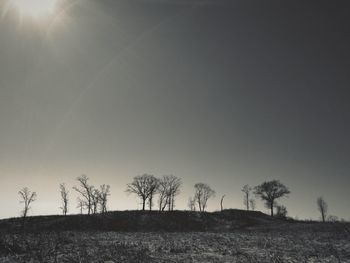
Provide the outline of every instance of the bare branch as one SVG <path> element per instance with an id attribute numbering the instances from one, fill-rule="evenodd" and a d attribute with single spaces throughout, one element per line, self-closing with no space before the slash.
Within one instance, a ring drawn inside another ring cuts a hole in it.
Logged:
<path id="1" fill-rule="evenodd" d="M 25 218 L 27 217 L 28 211 L 31 209 L 30 204 L 35 201 L 37 196 L 36 192 L 32 192 L 26 187 L 23 188 L 23 189 L 18 192 L 18 195 L 19 193 L 21 199 L 20 202 L 24 204 L 24 207 L 22 211 L 22 217 Z"/>

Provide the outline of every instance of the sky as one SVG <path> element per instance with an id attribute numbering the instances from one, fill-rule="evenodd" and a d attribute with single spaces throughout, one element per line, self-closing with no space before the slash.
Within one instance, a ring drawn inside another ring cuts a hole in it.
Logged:
<path id="1" fill-rule="evenodd" d="M 46 13 L 34 14 L 6 1 L 0 2 L 0 184 L 0 218 L 19 216 L 21 209 L 18 192 L 24 185 L 37 192 L 38 196 L 30 211 L 31 215 L 60 214 L 59 183 L 64 182 L 70 189 L 70 213 L 76 213 L 76 193 L 70 188 L 77 184 L 75 178 L 85 173 L 94 185 L 111 184 L 111 195 L 108 206 L 110 210 L 141 209 L 141 204 L 134 196 L 125 194 L 126 185 L 134 176 L 147 173 L 157 176 L 171 174 L 182 178 L 183 186 L 176 202 L 176 209 L 187 209 L 188 198 L 193 194 L 193 185 L 198 182 L 208 183 L 216 192 L 216 197 L 208 201 L 208 211 L 219 210 L 221 196 L 225 195 L 224 208 L 244 208 L 241 187 L 246 184 L 254 186 L 268 180 L 277 179 L 289 187 L 291 195 L 278 201 L 287 207 L 290 216 L 305 219 L 319 219 L 316 203 L 317 197 L 323 196 L 329 205 L 329 214 L 350 220 L 349 194 L 350 176 L 350 107 L 349 103 L 350 63 L 350 8 L 345 1 L 332 2 L 323 0 L 300 1 L 256 0 L 57 0 L 55 8 Z M 257 199 L 257 209 L 268 213 L 262 202 Z"/>

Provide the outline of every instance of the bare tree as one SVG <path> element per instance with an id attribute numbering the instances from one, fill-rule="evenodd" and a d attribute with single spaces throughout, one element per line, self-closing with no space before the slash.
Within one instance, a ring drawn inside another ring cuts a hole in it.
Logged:
<path id="1" fill-rule="evenodd" d="M 110 186 L 104 184 L 100 186 L 100 189 L 99 194 L 100 192 L 99 200 L 101 211 L 101 213 L 106 213 L 107 211 L 107 205 L 108 197 L 110 194 Z"/>
<path id="2" fill-rule="evenodd" d="M 287 208 L 283 205 L 276 205 L 276 216 L 277 218 L 286 219 L 287 215 Z"/>
<path id="3" fill-rule="evenodd" d="M 253 210 L 254 211 L 256 207 L 256 203 L 254 199 L 250 199 L 249 202 L 251 210 Z"/>
<path id="4" fill-rule="evenodd" d="M 224 194 L 221 198 L 220 204 L 221 210 L 222 212 L 223 210 L 223 201 L 225 196 Z"/>
<path id="5" fill-rule="evenodd" d="M 180 192 L 180 188 L 182 184 L 182 183 L 181 179 L 172 175 L 171 175 L 167 178 L 169 178 L 168 183 L 169 181 L 167 194 L 168 196 L 168 209 L 169 211 L 173 211 L 175 207 L 175 198 Z"/>
<path id="6" fill-rule="evenodd" d="M 60 208 L 62 211 L 63 215 L 65 215 L 65 217 L 68 211 L 68 193 L 69 193 L 67 188 L 66 187 L 64 183 L 61 183 L 59 187 L 60 188 L 60 192 L 61 196 L 62 206 Z"/>
<path id="7" fill-rule="evenodd" d="M 195 194 L 194 197 L 198 205 L 200 211 L 203 212 L 204 212 L 207 206 L 207 203 L 208 199 L 215 196 L 215 191 L 210 188 L 207 184 L 202 183 L 198 183 L 194 185 L 195 190 Z"/>
<path id="8" fill-rule="evenodd" d="M 141 199 L 142 203 L 142 209 L 144 212 L 146 203 L 151 193 L 151 186 L 153 181 L 154 183 L 155 178 L 153 175 L 145 174 L 143 175 L 134 177 L 132 183 L 128 184 L 127 183 L 127 187 L 126 192 L 135 194 Z"/>
<path id="9" fill-rule="evenodd" d="M 74 186 L 73 189 L 78 192 L 81 196 L 80 200 L 84 202 L 83 208 L 84 206 L 88 211 L 89 216 L 93 211 L 93 203 L 94 187 L 89 185 L 88 181 L 89 179 L 87 176 L 83 175 L 79 177 L 77 177 L 77 181 L 79 182 L 79 186 Z"/>
<path id="10" fill-rule="evenodd" d="M 80 211 L 80 214 L 83 214 L 83 211 L 85 207 L 85 203 L 82 199 L 78 197 L 77 199 L 77 203 L 78 203 L 77 207 Z"/>
<path id="11" fill-rule="evenodd" d="M 168 203 L 167 197 L 168 199 L 168 180 L 167 176 L 163 176 L 159 181 L 158 192 L 159 195 L 158 204 L 159 211 L 164 211 Z"/>
<path id="12" fill-rule="evenodd" d="M 327 203 L 326 202 L 323 197 L 318 197 L 317 200 L 317 205 L 318 209 L 321 214 L 322 222 L 325 222 L 327 217 L 328 207 Z"/>
<path id="13" fill-rule="evenodd" d="M 153 199 L 155 194 L 157 193 L 159 185 L 159 179 L 153 176 L 149 178 L 149 183 L 148 181 L 149 187 L 148 185 L 149 191 L 149 195 L 148 199 L 149 209 L 151 212 L 153 205 Z"/>
<path id="14" fill-rule="evenodd" d="M 264 182 L 254 188 L 255 192 L 254 190 L 255 195 L 259 196 L 265 203 L 266 207 L 268 207 L 269 208 L 271 212 L 271 216 L 275 215 L 273 210 L 275 203 L 276 199 L 286 196 L 290 193 L 289 189 L 283 184 L 280 181 L 276 180 L 271 180 L 273 181 Z"/>
<path id="15" fill-rule="evenodd" d="M 22 216 L 24 220 L 26 218 L 31 207 L 30 206 L 31 203 L 35 201 L 37 196 L 36 192 L 32 192 L 26 187 L 23 188 L 23 189 L 18 192 L 18 193 L 20 196 L 20 203 L 23 203 L 24 205 L 24 207 L 22 211 Z"/>
<path id="16" fill-rule="evenodd" d="M 252 188 L 248 185 L 244 185 L 242 189 L 241 190 L 244 194 L 244 200 L 243 202 L 245 206 L 247 211 L 249 210 L 250 201 L 249 203 L 250 198 L 250 194 L 252 190 Z"/>
<path id="17" fill-rule="evenodd" d="M 189 206 L 190 211 L 196 211 L 196 202 L 194 198 L 193 197 L 189 197 L 188 204 L 188 208 Z"/>
<path id="18" fill-rule="evenodd" d="M 173 210 L 175 206 L 175 198 L 180 192 L 180 190 L 182 183 L 181 179 L 175 176 L 171 175 L 164 175 L 159 181 L 158 190 L 159 196 L 158 203 L 159 207 L 159 211 L 164 211 L 167 207 L 169 211 Z"/>
<path id="19" fill-rule="evenodd" d="M 93 188 L 92 191 L 91 199 L 92 207 L 91 209 L 93 214 L 96 214 L 98 211 L 98 207 L 100 203 L 100 191 L 97 189 Z"/>

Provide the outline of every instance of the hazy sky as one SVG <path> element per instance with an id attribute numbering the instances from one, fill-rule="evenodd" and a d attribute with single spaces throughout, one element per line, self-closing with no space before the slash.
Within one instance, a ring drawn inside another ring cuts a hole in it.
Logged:
<path id="1" fill-rule="evenodd" d="M 243 208 L 241 188 L 244 184 L 256 185 L 266 180 L 279 179 L 289 187 L 292 193 L 289 198 L 280 201 L 288 207 L 289 215 L 301 218 L 319 218 L 315 199 L 322 194 L 328 203 L 330 214 L 350 219 L 349 195 L 350 175 L 350 107 L 349 103 L 350 63 L 350 8 L 342 1 L 318 1 L 175 0 L 68 0 L 61 3 L 49 17 L 20 15 L 14 6 L 5 9 L 5 1 L 1 1 L 0 40 L 0 155 L 1 203 L 0 218 L 18 216 L 21 209 L 17 192 L 25 185 L 38 192 L 38 199 L 34 204 L 30 214 L 58 214 L 60 206 L 58 184 L 64 182 L 71 188 L 76 177 L 85 173 L 95 185 L 106 183 L 112 186 L 112 194 L 109 204 L 110 209 L 136 209 L 141 207 L 135 197 L 125 194 L 126 184 L 137 174 L 150 173 L 156 175 L 173 174 L 183 179 L 184 186 L 176 204 L 176 209 L 185 209 L 196 182 L 207 182 L 217 193 L 217 197 L 209 202 L 209 210 L 219 209 L 220 196 L 226 194 L 224 206 L 228 208 Z M 72 189 L 70 212 L 77 213 L 74 194 Z M 268 212 L 258 200 L 257 209 Z"/>

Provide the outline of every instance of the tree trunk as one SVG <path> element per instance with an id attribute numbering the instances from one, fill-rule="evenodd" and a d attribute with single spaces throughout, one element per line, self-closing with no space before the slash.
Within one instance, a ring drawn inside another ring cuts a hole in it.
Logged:
<path id="1" fill-rule="evenodd" d="M 271 205 L 270 204 L 271 213 L 271 217 L 275 216 L 274 215 L 273 206 L 273 201 Z"/>
<path id="2" fill-rule="evenodd" d="M 225 196 L 224 194 L 221 199 L 220 205 L 221 207 L 221 211 L 223 211 L 223 200 Z"/>
<path id="3" fill-rule="evenodd" d="M 146 210 L 145 209 L 145 205 L 146 201 L 147 200 L 143 199 L 143 202 L 142 211 Z"/>
<path id="4" fill-rule="evenodd" d="M 162 202 L 163 202 L 161 198 L 160 197 L 159 206 L 159 211 L 162 211 Z"/>
<path id="5" fill-rule="evenodd" d="M 171 199 L 171 211 L 175 210 L 174 209 L 174 196 L 172 196 Z"/>
<path id="6" fill-rule="evenodd" d="M 246 194 L 246 208 L 248 212 L 249 210 L 249 194 Z"/>
<path id="7" fill-rule="evenodd" d="M 152 211 L 152 199 L 153 199 L 152 195 L 150 195 L 149 200 L 149 211 Z"/>

